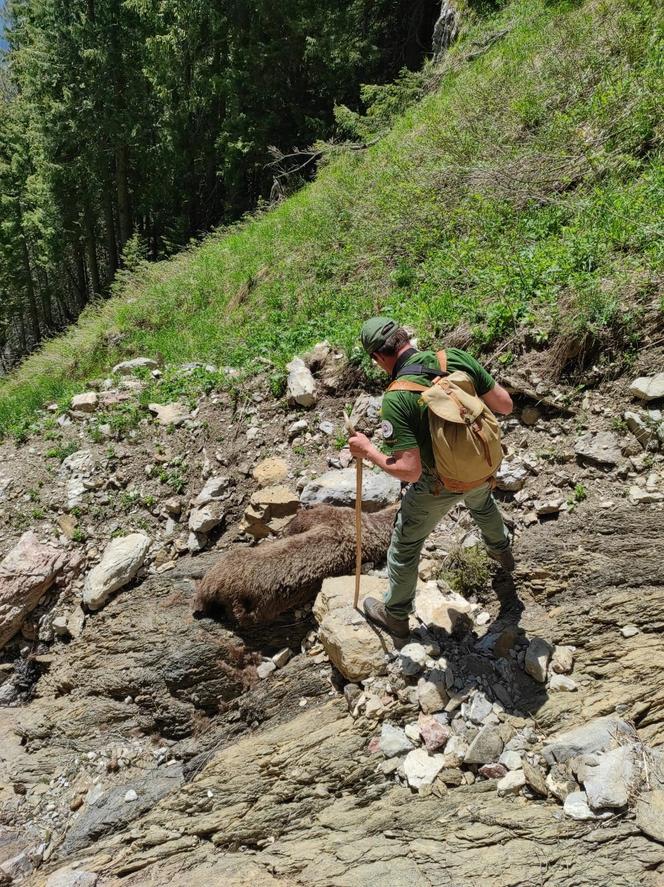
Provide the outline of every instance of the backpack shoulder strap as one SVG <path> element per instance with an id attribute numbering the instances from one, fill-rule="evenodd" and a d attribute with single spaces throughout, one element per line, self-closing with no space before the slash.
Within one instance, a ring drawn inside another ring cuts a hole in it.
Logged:
<path id="1" fill-rule="evenodd" d="M 447 371 L 447 359 L 446 352 L 444 349 L 437 352 L 436 355 L 438 359 L 441 372 L 446 373 Z"/>
<path id="2" fill-rule="evenodd" d="M 405 380 L 399 380 L 397 379 L 390 384 L 386 390 L 386 394 L 391 391 L 403 391 L 422 392 L 428 390 L 428 386 Z"/>

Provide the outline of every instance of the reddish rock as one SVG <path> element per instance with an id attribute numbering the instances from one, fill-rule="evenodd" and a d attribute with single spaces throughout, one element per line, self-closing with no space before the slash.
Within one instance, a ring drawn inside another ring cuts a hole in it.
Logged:
<path id="1" fill-rule="evenodd" d="M 508 771 L 506 767 L 499 763 L 490 763 L 484 765 L 479 768 L 479 773 L 487 779 L 501 779 L 506 775 Z"/>
<path id="2" fill-rule="evenodd" d="M 418 720 L 419 729 L 427 751 L 434 752 L 443 749 L 451 735 L 452 731 L 448 726 L 442 724 L 432 716 L 421 713 Z"/>

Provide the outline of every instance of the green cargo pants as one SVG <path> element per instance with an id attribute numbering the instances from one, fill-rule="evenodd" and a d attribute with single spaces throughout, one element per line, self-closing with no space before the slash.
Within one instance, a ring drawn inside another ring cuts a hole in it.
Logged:
<path id="1" fill-rule="evenodd" d="M 412 609 L 417 582 L 420 553 L 425 540 L 439 522 L 457 502 L 463 500 L 480 530 L 485 544 L 489 550 L 500 551 L 509 547 L 509 536 L 501 515 L 491 492 L 491 485 L 485 484 L 466 493 L 453 493 L 443 489 L 439 494 L 433 491 L 438 481 L 431 475 L 423 474 L 420 479 L 409 487 L 403 499 L 395 523 L 387 556 L 389 587 L 384 599 L 387 610 L 395 618 L 406 618 Z"/>

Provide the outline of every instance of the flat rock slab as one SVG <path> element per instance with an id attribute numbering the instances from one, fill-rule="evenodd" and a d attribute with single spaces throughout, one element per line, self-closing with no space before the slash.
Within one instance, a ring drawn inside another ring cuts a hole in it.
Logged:
<path id="1" fill-rule="evenodd" d="M 596 754 L 616 747 L 620 737 L 627 738 L 634 735 L 633 730 L 626 722 L 614 717 L 597 718 L 588 723 L 556 736 L 543 747 L 542 753 L 550 766 L 556 762 L 562 763 L 576 756 L 588 754 Z"/>
<path id="2" fill-rule="evenodd" d="M 75 869 L 70 867 L 66 867 L 56 871 L 49 876 L 45 883 L 45 887 L 94 887 L 98 882 L 98 874 L 80 869 Z"/>
<path id="3" fill-rule="evenodd" d="M 645 834 L 658 841 L 664 844 L 664 791 L 660 790 L 656 790 L 643 794 L 637 803 L 636 808 L 636 824 Z"/>
<path id="4" fill-rule="evenodd" d="M 359 681 L 372 676 L 386 673 L 386 655 L 394 652 L 394 642 L 389 634 L 381 631 L 366 620 L 362 613 L 354 609 L 353 604 L 355 585 L 355 576 L 341 576 L 325 580 L 314 604 L 313 613 L 319 625 L 319 639 L 331 661 L 344 677 L 351 681 Z M 370 596 L 381 600 L 387 588 L 387 580 L 377 577 L 363 576 L 361 580 L 359 603 L 360 611 L 365 597 Z"/>
<path id="5" fill-rule="evenodd" d="M 300 497 L 302 504 L 309 506 L 320 504 L 354 507 L 356 499 L 356 471 L 354 467 L 346 469 L 330 471 L 308 483 L 304 488 Z M 377 511 L 397 501 L 400 494 L 400 482 L 383 472 L 363 471 L 362 505 L 363 511 L 372 512 Z"/>
<path id="6" fill-rule="evenodd" d="M 649 377 L 639 377 L 630 385 L 629 394 L 646 402 L 657 399 L 664 398 L 664 371 Z"/>
<path id="7" fill-rule="evenodd" d="M 602 431 L 595 434 L 591 433 L 584 435 L 578 439 L 575 445 L 575 454 L 582 459 L 594 464 L 603 465 L 616 465 L 622 458 L 619 438 L 613 432 Z"/>
<path id="8" fill-rule="evenodd" d="M 89 572 L 86 578 L 83 593 L 83 602 L 91 609 L 96 610 L 102 607 L 113 593 L 133 579 L 145 560 L 150 544 L 149 537 L 141 533 L 134 533 L 111 541 L 104 551 L 101 562 Z"/>
<path id="9" fill-rule="evenodd" d="M 25 618 L 37 605 L 42 596 L 65 565 L 68 556 L 64 551 L 53 546 L 41 543 L 34 532 L 30 531 L 23 534 L 15 547 L 9 552 L 0 565 L 0 649 L 16 634 Z"/>
<path id="10" fill-rule="evenodd" d="M 155 415 L 159 424 L 165 426 L 172 426 L 176 427 L 184 423 L 190 416 L 190 411 L 188 407 L 178 402 L 172 402 L 174 403 L 164 404 L 151 403 L 147 406 L 151 413 Z"/>

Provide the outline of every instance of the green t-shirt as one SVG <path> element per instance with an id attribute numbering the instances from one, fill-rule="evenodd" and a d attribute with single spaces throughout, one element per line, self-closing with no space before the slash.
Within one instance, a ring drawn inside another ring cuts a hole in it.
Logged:
<path id="1" fill-rule="evenodd" d="M 422 465 L 430 469 L 434 469 L 434 459 L 426 405 L 420 403 L 420 396 L 419 392 L 393 391 L 384 395 L 381 412 L 384 449 L 389 455 L 419 446 Z M 461 371 L 467 373 L 472 380 L 477 394 L 481 396 L 491 390 L 496 384 L 493 378 L 474 357 L 461 349 L 449 348 L 445 350 L 447 361 L 448 372 Z M 435 369 L 439 367 L 438 359 L 432 351 L 417 352 L 409 357 L 404 366 L 418 364 Z M 409 375 L 403 374 L 398 378 L 430 386 L 432 380 L 425 376 Z"/>

